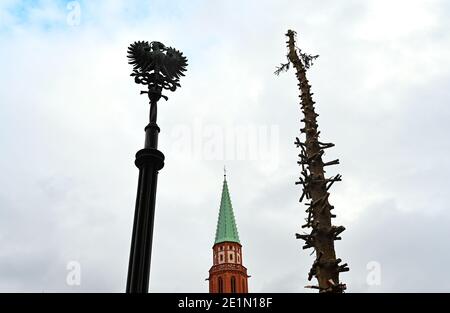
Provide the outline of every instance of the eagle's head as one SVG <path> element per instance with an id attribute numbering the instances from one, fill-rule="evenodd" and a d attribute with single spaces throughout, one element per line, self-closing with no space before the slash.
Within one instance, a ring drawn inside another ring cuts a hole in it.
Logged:
<path id="1" fill-rule="evenodd" d="M 154 41 L 150 43 L 150 45 L 153 51 L 157 51 L 164 50 L 166 49 L 165 45 L 163 43 L 156 41 Z"/>

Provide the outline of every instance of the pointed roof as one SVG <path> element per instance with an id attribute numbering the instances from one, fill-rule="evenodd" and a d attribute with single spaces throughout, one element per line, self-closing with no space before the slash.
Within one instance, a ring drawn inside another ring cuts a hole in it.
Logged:
<path id="1" fill-rule="evenodd" d="M 217 226 L 215 240 L 214 244 L 225 242 L 235 242 L 240 243 L 239 238 L 238 232 L 236 224 L 232 206 L 227 183 L 226 178 L 226 174 L 224 174 L 224 179 L 221 199 L 220 208 Z"/>

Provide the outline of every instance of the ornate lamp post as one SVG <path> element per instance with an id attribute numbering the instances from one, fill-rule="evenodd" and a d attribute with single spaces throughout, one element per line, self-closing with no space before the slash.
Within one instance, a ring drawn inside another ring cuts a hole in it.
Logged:
<path id="1" fill-rule="evenodd" d="M 130 45 L 128 52 L 129 64 L 133 64 L 133 74 L 136 83 L 146 85 L 149 90 L 140 92 L 148 94 L 150 102 L 150 110 L 149 123 L 145 128 L 145 143 L 144 148 L 137 152 L 135 163 L 139 170 L 139 177 L 134 220 L 129 263 L 126 293 L 148 293 L 153 231 L 156 191 L 158 171 L 164 167 L 164 155 L 157 148 L 160 129 L 157 124 L 157 103 L 161 98 L 168 99 L 162 92 L 163 88 L 174 92 L 180 86 L 179 81 L 180 76 L 184 76 L 183 72 L 186 70 L 187 60 L 180 51 L 155 41 L 150 43 L 141 40 Z"/>

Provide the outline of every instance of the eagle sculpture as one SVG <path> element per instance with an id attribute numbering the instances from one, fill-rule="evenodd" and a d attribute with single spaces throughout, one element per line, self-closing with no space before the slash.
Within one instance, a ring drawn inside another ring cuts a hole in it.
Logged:
<path id="1" fill-rule="evenodd" d="M 157 114 L 157 103 L 161 97 L 166 100 L 169 98 L 161 93 L 163 89 L 175 91 L 177 87 L 180 87 L 179 80 L 186 70 L 187 62 L 187 58 L 179 51 L 171 47 L 167 47 L 160 42 L 155 41 L 151 42 L 143 41 L 138 41 L 131 44 L 128 49 L 129 64 L 133 64 L 133 72 L 130 76 L 134 76 L 137 84 L 148 85 L 148 91 L 141 91 L 141 94 L 147 93 L 150 101 L 150 123 L 156 124 Z"/>
<path id="2" fill-rule="evenodd" d="M 182 52 L 171 47 L 167 47 L 160 42 L 155 41 L 151 42 L 143 41 L 137 41 L 129 46 L 128 51 L 129 64 L 133 64 L 133 73 L 130 75 L 135 77 L 135 82 L 139 84 L 143 84 L 148 86 L 148 91 L 143 91 L 140 93 L 147 93 L 152 101 L 152 95 L 157 95 L 166 99 L 168 98 L 161 94 L 162 89 L 166 89 L 174 92 L 178 86 L 180 88 L 179 77 L 184 76 L 183 72 L 186 71 L 187 59 Z"/>

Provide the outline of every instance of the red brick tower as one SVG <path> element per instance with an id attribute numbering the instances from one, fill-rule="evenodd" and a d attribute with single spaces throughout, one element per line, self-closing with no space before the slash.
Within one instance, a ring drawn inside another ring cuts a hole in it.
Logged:
<path id="1" fill-rule="evenodd" d="M 223 187 L 220 208 L 215 240 L 213 248 L 213 265 L 209 271 L 209 293 L 248 293 L 248 280 L 247 269 L 243 266 L 242 247 L 240 243 L 226 179 L 226 175 L 224 175 Z"/>

